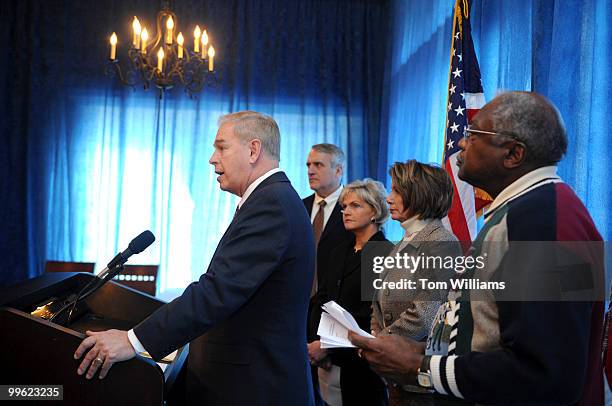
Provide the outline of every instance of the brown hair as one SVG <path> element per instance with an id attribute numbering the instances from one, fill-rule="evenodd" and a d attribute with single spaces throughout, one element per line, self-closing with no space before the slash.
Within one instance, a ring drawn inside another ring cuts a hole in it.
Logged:
<path id="1" fill-rule="evenodd" d="M 397 162 L 391 166 L 389 173 L 398 191 L 402 198 L 405 209 L 410 209 L 422 219 L 441 219 L 446 216 L 452 204 L 453 192 L 453 186 L 450 178 L 444 169 L 437 166 L 421 163 L 415 160 L 410 160 L 403 163 Z"/>

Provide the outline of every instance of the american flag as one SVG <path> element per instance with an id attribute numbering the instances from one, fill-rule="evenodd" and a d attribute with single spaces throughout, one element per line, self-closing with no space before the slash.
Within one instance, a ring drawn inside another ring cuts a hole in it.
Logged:
<path id="1" fill-rule="evenodd" d="M 458 239 L 468 246 L 475 237 L 477 222 L 476 213 L 491 202 L 491 198 L 482 191 L 475 188 L 459 179 L 457 175 L 458 171 L 456 164 L 457 155 L 460 151 L 458 144 L 460 139 L 464 136 L 465 129 L 472 118 L 484 104 L 484 97 L 479 66 L 475 53 L 471 35 L 469 15 L 469 6 L 467 0 L 457 0 L 454 9 L 453 36 L 451 50 L 448 89 L 447 116 L 445 136 L 444 165 L 453 182 L 454 194 L 452 205 L 448 215 L 448 224 Z"/>

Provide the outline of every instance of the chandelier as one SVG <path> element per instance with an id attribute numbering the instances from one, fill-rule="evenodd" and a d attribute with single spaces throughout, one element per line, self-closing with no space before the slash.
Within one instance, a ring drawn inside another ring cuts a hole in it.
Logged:
<path id="1" fill-rule="evenodd" d="M 158 88 L 160 97 L 167 90 L 177 85 L 181 84 L 190 97 L 201 91 L 205 84 L 212 84 L 215 80 L 215 50 L 211 43 L 207 31 L 196 24 L 193 34 L 193 46 L 191 50 L 185 43 L 186 39 L 178 29 L 178 19 L 171 9 L 166 1 L 156 18 L 156 31 L 153 36 L 140 22 L 135 15 L 132 23 L 133 39 L 127 51 L 128 69 L 123 71 L 117 56 L 118 44 L 118 37 L 114 31 L 110 38 L 110 52 L 109 61 L 106 68 L 106 75 L 113 77 L 118 77 L 122 84 L 135 88 L 140 83 L 146 91 L 152 83 Z M 165 31 L 161 28 L 165 25 Z"/>

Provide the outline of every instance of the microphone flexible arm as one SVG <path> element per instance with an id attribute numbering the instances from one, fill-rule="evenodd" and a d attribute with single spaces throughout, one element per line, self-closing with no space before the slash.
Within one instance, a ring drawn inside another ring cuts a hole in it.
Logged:
<path id="1" fill-rule="evenodd" d="M 68 308 L 71 308 L 66 321 L 66 325 L 70 322 L 73 313 L 78 302 L 91 294 L 97 290 L 121 271 L 123 270 L 123 266 L 132 255 L 140 253 L 155 241 L 155 237 L 151 231 L 145 230 L 132 240 L 129 244 L 127 249 L 117 254 L 100 274 L 89 282 L 71 301 L 59 309 L 48 321 L 53 321 Z"/>
<path id="2" fill-rule="evenodd" d="M 84 286 L 72 300 L 57 311 L 48 321 L 54 322 L 56 318 L 70 308 L 65 324 L 66 326 L 70 323 L 73 313 L 78 303 L 88 297 L 100 288 L 124 269 L 124 265 L 122 264 L 113 268 L 102 278 L 96 277 L 91 280 L 88 284 Z"/>

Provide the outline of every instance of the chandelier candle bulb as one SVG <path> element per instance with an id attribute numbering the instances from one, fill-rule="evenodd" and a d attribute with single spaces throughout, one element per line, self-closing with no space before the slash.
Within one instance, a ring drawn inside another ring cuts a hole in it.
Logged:
<path id="1" fill-rule="evenodd" d="M 146 28 L 145 27 L 142 31 L 141 36 L 141 48 L 142 54 L 146 54 L 146 50 L 148 38 L 148 32 Z"/>
<path id="2" fill-rule="evenodd" d="M 206 59 L 206 51 L 208 47 L 209 38 L 206 30 L 204 30 L 202 36 L 201 40 L 202 44 L 202 59 Z"/>
<path id="3" fill-rule="evenodd" d="M 199 47 L 201 32 L 200 28 L 197 24 L 196 27 L 194 31 L 194 52 L 197 54 L 199 51 Z"/>
<path id="4" fill-rule="evenodd" d="M 135 49 L 139 49 L 140 47 L 141 27 L 141 26 L 137 17 L 135 16 L 134 15 L 133 25 L 132 23 L 133 31 L 133 45 Z"/>
<path id="5" fill-rule="evenodd" d="M 213 71 L 214 69 L 214 61 L 215 51 L 212 44 L 208 50 L 208 58 L 209 56 L 208 65 L 208 69 L 209 71 Z"/>
<path id="6" fill-rule="evenodd" d="M 158 63 L 157 68 L 161 74 L 162 70 L 163 72 L 163 65 L 164 53 L 163 48 L 160 48 L 157 54 L 158 59 Z"/>
<path id="7" fill-rule="evenodd" d="M 177 37 L 178 49 L 178 59 L 182 59 L 183 57 L 183 48 L 184 38 L 181 32 L 180 31 Z"/>
<path id="8" fill-rule="evenodd" d="M 166 29 L 167 27 L 166 36 L 166 44 L 171 45 L 173 41 L 173 34 L 174 22 L 172 16 L 171 16 L 167 19 L 166 24 Z"/>
<path id="9" fill-rule="evenodd" d="M 117 37 L 115 32 L 113 32 L 110 38 L 111 49 L 110 54 L 110 59 L 114 61 L 116 58 L 116 51 Z"/>

